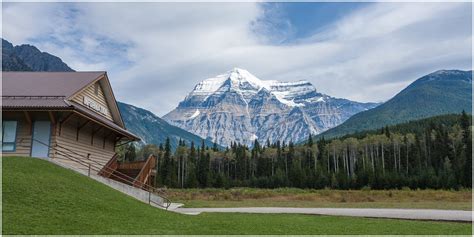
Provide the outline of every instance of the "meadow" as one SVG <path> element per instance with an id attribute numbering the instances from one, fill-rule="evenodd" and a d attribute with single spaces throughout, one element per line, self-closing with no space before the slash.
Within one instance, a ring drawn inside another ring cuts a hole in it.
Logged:
<path id="1" fill-rule="evenodd" d="M 399 220 L 287 214 L 244 214 L 222 213 L 206 213 L 195 216 L 184 215 L 155 208 L 123 194 L 91 179 L 43 160 L 27 158 L 2 157 L 2 173 L 3 203 L 2 234 L 129 234 L 254 234 L 391 234 L 458 234 L 471 235 L 471 223 Z"/>
<path id="2" fill-rule="evenodd" d="M 167 190 L 169 197 L 176 202 L 181 202 L 187 207 L 299 207 L 333 207 L 362 208 L 411 208 L 434 209 L 468 210 L 472 210 L 472 195 L 471 190 L 412 190 L 408 189 L 394 190 L 372 190 L 368 189 L 356 190 L 307 189 L 287 188 L 269 189 L 247 188 L 234 188 L 230 189 L 171 189 Z"/>

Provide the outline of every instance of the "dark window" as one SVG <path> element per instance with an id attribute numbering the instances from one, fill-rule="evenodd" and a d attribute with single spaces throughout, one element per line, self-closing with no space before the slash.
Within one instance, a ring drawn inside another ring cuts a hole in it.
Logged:
<path id="1" fill-rule="evenodd" d="M 2 124 L 2 151 L 15 151 L 16 149 L 16 139 L 17 125 L 17 121 L 3 121 Z"/>

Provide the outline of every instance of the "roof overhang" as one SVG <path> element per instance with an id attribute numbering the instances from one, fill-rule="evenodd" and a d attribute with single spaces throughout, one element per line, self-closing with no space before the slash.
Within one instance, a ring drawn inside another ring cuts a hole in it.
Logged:
<path id="1" fill-rule="evenodd" d="M 14 106 L 8 105 L 6 106 L 2 105 L 2 111 L 66 111 L 70 111 L 86 119 L 91 120 L 96 123 L 109 129 L 121 135 L 131 141 L 137 141 L 141 140 L 139 137 L 116 124 L 112 121 L 106 118 L 91 111 L 85 107 L 75 102 L 68 102 L 69 105 L 65 104 L 61 105 L 35 106 Z"/>

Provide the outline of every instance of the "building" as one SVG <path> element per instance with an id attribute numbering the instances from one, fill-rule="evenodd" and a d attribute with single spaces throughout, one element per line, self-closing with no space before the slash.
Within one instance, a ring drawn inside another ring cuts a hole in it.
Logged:
<path id="1" fill-rule="evenodd" d="M 139 140 L 137 136 L 126 130 L 106 72 L 2 72 L 2 155 L 7 156 L 26 156 L 55 159 L 59 161 L 73 163 L 70 157 L 86 160 L 103 166 L 116 155 L 115 150 L 118 145 Z"/>

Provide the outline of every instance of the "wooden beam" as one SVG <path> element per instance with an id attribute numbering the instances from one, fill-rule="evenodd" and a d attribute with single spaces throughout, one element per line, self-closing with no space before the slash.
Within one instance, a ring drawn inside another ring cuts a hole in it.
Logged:
<path id="1" fill-rule="evenodd" d="M 91 138 L 91 145 L 93 145 L 93 141 L 94 135 L 102 129 L 105 128 L 103 126 L 99 126 L 99 128 L 92 131 Z"/>
<path id="2" fill-rule="evenodd" d="M 56 119 L 52 111 L 48 111 L 48 113 L 50 120 L 54 126 L 56 123 Z"/>
<path id="3" fill-rule="evenodd" d="M 78 141 L 79 135 L 80 130 L 86 126 L 91 120 L 87 120 L 87 121 L 77 127 L 76 134 L 76 141 Z"/>
<path id="4" fill-rule="evenodd" d="M 60 121 L 61 124 L 63 124 L 67 122 L 74 114 L 74 112 L 70 112 L 67 116 Z"/>
<path id="5" fill-rule="evenodd" d="M 28 111 L 23 111 L 25 116 L 25 118 L 27 122 L 29 125 L 28 131 L 30 135 L 31 133 L 32 135 L 32 120 L 30 115 Z"/>
<path id="6" fill-rule="evenodd" d="M 62 127 L 62 125 L 68 121 L 69 119 L 73 117 L 74 113 L 75 112 L 72 112 L 70 113 L 63 119 L 59 122 L 59 136 L 61 135 Z"/>
<path id="7" fill-rule="evenodd" d="M 105 144 L 107 136 L 108 138 L 112 133 L 113 135 L 113 131 L 109 131 L 109 132 L 106 136 L 105 130 L 104 132 L 103 145 L 103 149 L 105 149 Z"/>
<path id="8" fill-rule="evenodd" d="M 28 111 L 23 111 L 26 119 L 28 123 L 32 123 L 31 117 Z"/>

